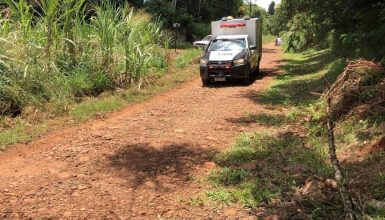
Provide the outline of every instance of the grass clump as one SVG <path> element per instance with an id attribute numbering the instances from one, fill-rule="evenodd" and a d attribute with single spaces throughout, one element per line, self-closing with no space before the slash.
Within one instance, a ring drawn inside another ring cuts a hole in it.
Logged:
<path id="1" fill-rule="evenodd" d="M 262 203 L 269 203 L 273 197 L 277 196 L 271 192 L 267 189 L 256 184 L 256 182 L 249 182 L 247 183 L 243 183 L 235 188 L 226 188 L 219 186 L 213 190 L 206 192 L 207 198 L 213 201 L 218 202 L 225 205 L 230 205 L 234 203 L 239 203 L 247 207 L 251 208 L 255 208 Z"/>
<path id="2" fill-rule="evenodd" d="M 291 198 L 296 190 L 301 187 L 310 175 L 316 175 L 330 177 L 332 173 L 330 168 L 325 162 L 325 155 L 318 151 L 305 148 L 303 140 L 290 133 L 282 136 L 275 136 L 268 133 L 257 132 L 253 133 L 246 133 L 241 135 L 231 149 L 216 156 L 216 162 L 224 168 L 218 171 L 214 171 L 209 175 L 208 180 L 214 185 L 214 189 L 206 193 L 209 199 L 225 204 L 238 203 L 254 208 L 263 203 L 270 204 L 292 199 Z M 255 164 L 254 168 L 244 168 L 246 164 Z"/>
<path id="3" fill-rule="evenodd" d="M 38 126 L 34 126 L 22 120 L 15 120 L 13 126 L 12 124 L 12 129 L 4 129 L 0 130 L 0 151 L 5 150 L 5 147 L 8 145 L 17 143 L 30 141 L 31 139 L 47 130 L 47 125 L 45 124 L 39 124 Z"/>
<path id="4" fill-rule="evenodd" d="M 285 124 L 286 124 L 287 119 L 288 118 L 283 115 L 279 115 L 261 114 L 258 114 L 254 115 L 250 115 L 249 117 L 253 120 L 259 123 L 270 126 L 281 126 Z"/>
<path id="5" fill-rule="evenodd" d="M 215 171 L 210 174 L 209 179 L 217 185 L 224 185 L 226 186 L 238 184 L 244 180 L 250 175 L 249 171 L 241 169 L 235 169 L 225 168 L 219 171 Z"/>
<path id="6" fill-rule="evenodd" d="M 202 50 L 198 49 L 190 49 L 192 50 L 188 50 L 188 52 L 179 57 L 175 60 L 175 66 L 180 69 L 183 68 L 188 67 L 186 66 L 192 63 L 192 62 L 197 61 L 196 58 L 200 55 L 202 54 Z"/>

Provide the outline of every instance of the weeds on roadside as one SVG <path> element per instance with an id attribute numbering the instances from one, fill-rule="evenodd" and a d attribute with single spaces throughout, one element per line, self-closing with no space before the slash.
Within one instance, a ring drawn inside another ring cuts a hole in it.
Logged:
<path id="1" fill-rule="evenodd" d="M 196 61 L 196 63 L 198 63 L 196 58 L 201 54 L 202 54 L 202 51 L 199 49 L 196 49 L 192 50 L 188 50 L 190 51 L 182 56 L 178 57 L 175 61 L 175 66 L 178 68 L 184 68 L 192 62 Z"/>
<path id="2" fill-rule="evenodd" d="M 259 123 L 270 126 L 281 126 L 287 123 L 288 118 L 283 115 L 277 115 L 261 114 L 257 114 L 255 115 L 249 115 L 249 118 Z"/>
<path id="3" fill-rule="evenodd" d="M 291 134 L 280 137 L 273 136 L 272 134 L 260 132 L 241 134 L 232 148 L 216 156 L 215 160 L 220 165 L 224 167 L 220 170 L 214 171 L 209 175 L 208 179 L 215 188 L 206 193 L 207 197 L 212 200 L 227 204 L 238 202 L 248 207 L 254 208 L 263 203 L 267 204 L 272 203 L 276 203 L 290 198 L 286 196 L 294 193 L 296 189 L 302 186 L 307 178 L 312 175 L 326 176 L 331 176 L 331 169 L 325 162 L 325 155 L 311 149 L 305 148 L 303 140 Z M 251 169 L 245 170 L 242 165 L 247 164 L 255 164 L 255 169 Z"/>

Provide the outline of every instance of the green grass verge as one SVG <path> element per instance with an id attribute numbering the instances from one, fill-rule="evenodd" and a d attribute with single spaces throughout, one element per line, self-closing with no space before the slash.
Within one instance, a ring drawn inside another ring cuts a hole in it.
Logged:
<path id="1" fill-rule="evenodd" d="M 323 92 L 325 88 L 325 82 L 334 82 L 338 76 L 343 70 L 346 64 L 345 59 L 336 57 L 328 50 L 324 50 L 325 51 L 310 52 L 302 54 L 285 54 L 284 59 L 288 62 L 281 67 L 287 73 L 285 74 L 277 76 L 275 81 L 268 90 L 256 95 L 258 99 L 261 103 L 273 105 L 282 105 L 288 107 L 305 107 L 318 101 L 319 95 L 316 95 Z"/>
<path id="2" fill-rule="evenodd" d="M 184 68 L 191 64 L 192 64 L 195 60 L 197 64 L 198 59 L 197 58 L 202 54 L 202 50 L 200 49 L 190 49 L 192 50 L 188 50 L 187 52 L 175 59 L 175 66 L 178 68 Z"/>
<path id="3" fill-rule="evenodd" d="M 254 208 L 263 203 L 268 204 L 289 199 L 288 195 L 294 195 L 295 189 L 302 186 L 310 174 L 328 177 L 332 175 L 331 168 L 326 163 L 325 153 L 314 149 L 308 149 L 303 147 L 303 141 L 298 137 L 289 134 L 281 137 L 277 137 L 267 133 L 256 132 L 254 133 L 242 133 L 234 145 L 227 151 L 220 153 L 215 157 L 215 161 L 224 168 L 220 170 L 214 171 L 209 175 L 208 180 L 215 188 L 207 192 L 206 196 L 211 200 L 225 204 L 229 204 L 237 202 L 249 207 Z M 245 164 L 255 164 L 255 169 L 247 170 L 243 168 Z"/>
<path id="4" fill-rule="evenodd" d="M 289 119 L 284 115 L 279 115 L 261 114 L 255 114 L 247 116 L 254 121 L 255 121 L 261 124 L 269 126 L 274 126 L 276 127 L 281 126 L 286 124 Z"/>
<path id="5" fill-rule="evenodd" d="M 45 132 L 47 130 L 47 126 L 48 125 L 44 124 L 33 125 L 24 120 L 18 119 L 13 122 L 12 128 L 0 131 L 0 151 L 5 150 L 7 145 L 14 144 L 22 142 L 26 142 L 31 140 L 38 135 Z M 0 120 L 5 124 L 6 118 L 4 118 Z"/>

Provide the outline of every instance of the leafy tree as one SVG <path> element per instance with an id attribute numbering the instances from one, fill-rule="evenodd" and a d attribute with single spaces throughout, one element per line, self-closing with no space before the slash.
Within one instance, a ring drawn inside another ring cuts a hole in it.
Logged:
<path id="1" fill-rule="evenodd" d="M 212 20 L 217 20 L 228 15 L 239 16 L 239 10 L 243 2 L 242 0 L 215 0 L 209 1 L 201 0 L 203 1 L 191 0 L 181 0 L 177 1 L 177 6 L 174 10 L 171 0 L 148 0 L 145 5 L 146 10 L 158 16 L 165 20 L 165 24 L 168 28 L 172 28 L 172 23 L 176 22 L 181 24 L 181 32 L 185 33 L 187 39 L 191 40 L 195 38 L 199 38 L 209 33 L 209 25 Z"/>
<path id="2" fill-rule="evenodd" d="M 385 32 L 384 5 L 383 0 L 352 0 L 347 3 L 345 0 L 282 0 L 280 6 L 276 9 L 274 27 L 276 30 L 289 32 L 295 40 L 295 46 L 297 50 L 302 50 L 311 47 L 332 47 L 336 52 L 358 56 L 363 56 L 372 59 L 381 59 L 385 53 Z"/>
<path id="3" fill-rule="evenodd" d="M 275 3 L 276 2 L 272 1 L 268 8 L 268 12 L 270 15 L 274 15 L 275 13 Z"/>

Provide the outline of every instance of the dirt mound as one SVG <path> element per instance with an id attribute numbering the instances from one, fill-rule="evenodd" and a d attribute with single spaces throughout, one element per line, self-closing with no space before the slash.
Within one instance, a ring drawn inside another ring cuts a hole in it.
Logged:
<path id="1" fill-rule="evenodd" d="M 326 96 L 331 98 L 331 109 L 332 115 L 336 118 L 348 115 L 356 115 L 360 117 L 364 117 L 376 115 L 379 115 L 385 112 L 385 69 L 379 64 L 373 63 L 375 62 L 360 59 L 349 63 L 343 72 L 325 95 Z"/>

